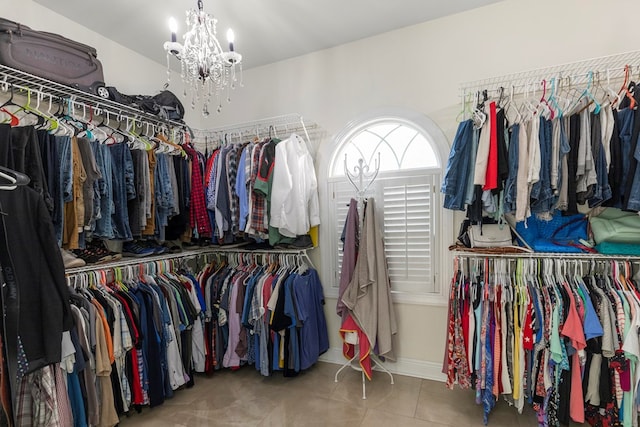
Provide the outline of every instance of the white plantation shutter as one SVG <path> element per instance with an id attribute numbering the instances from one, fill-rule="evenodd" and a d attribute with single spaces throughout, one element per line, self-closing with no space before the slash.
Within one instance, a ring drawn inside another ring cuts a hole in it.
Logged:
<path id="1" fill-rule="evenodd" d="M 434 246 L 435 228 L 433 224 L 434 216 L 432 212 L 433 201 L 434 175 L 425 175 L 405 177 L 378 177 L 366 195 L 376 198 L 377 218 L 384 235 L 385 252 L 392 290 L 401 292 L 424 293 L 437 292 L 434 277 Z M 334 225 L 334 246 L 337 250 L 333 260 L 335 280 L 334 286 L 339 286 L 343 245 L 340 239 L 346 218 L 350 199 L 355 196 L 355 191 L 349 182 L 337 180 L 330 183 L 334 213 L 336 221 Z"/>
<path id="2" fill-rule="evenodd" d="M 389 179 L 381 182 L 383 198 L 378 204 L 382 209 L 383 227 L 385 251 L 392 289 L 405 292 L 434 292 L 432 252 L 434 233 L 432 207 L 433 176 L 406 179 Z"/>

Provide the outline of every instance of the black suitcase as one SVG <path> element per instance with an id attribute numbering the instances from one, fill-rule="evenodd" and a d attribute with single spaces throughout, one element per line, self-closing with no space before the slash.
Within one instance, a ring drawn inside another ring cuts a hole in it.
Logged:
<path id="1" fill-rule="evenodd" d="M 96 49 L 78 42 L 66 38 L 57 34 L 33 30 L 26 26 L 0 17 L 0 64 L 13 68 L 59 83 L 105 97 L 104 80 L 102 65 L 98 59 Z"/>

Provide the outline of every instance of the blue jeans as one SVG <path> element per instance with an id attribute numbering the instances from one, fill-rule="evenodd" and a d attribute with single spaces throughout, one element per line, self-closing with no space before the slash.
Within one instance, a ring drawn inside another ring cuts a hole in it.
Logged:
<path id="1" fill-rule="evenodd" d="M 551 211 L 554 203 L 554 195 L 551 186 L 550 167 L 551 161 L 552 139 L 552 122 L 540 116 L 539 138 L 540 142 L 540 159 L 541 163 L 540 178 L 538 182 L 533 185 L 531 193 L 531 213 L 545 213 Z"/>
<path id="2" fill-rule="evenodd" d="M 608 172 L 606 162 L 606 154 L 602 142 L 600 122 L 600 116 L 593 113 L 591 114 L 592 132 L 592 151 L 594 154 L 594 160 L 597 177 L 597 183 L 593 189 L 593 194 L 588 201 L 589 207 L 593 207 L 598 206 L 612 197 L 612 193 L 608 178 Z M 638 174 L 638 170 L 636 170 L 636 177 Z M 640 196 L 640 187 L 638 193 Z M 636 181 L 634 179 L 634 187 Z"/>
<path id="3" fill-rule="evenodd" d="M 71 144 L 71 138 L 66 136 L 55 137 L 55 142 L 58 146 L 57 155 L 58 153 L 58 162 L 60 166 L 58 179 L 59 179 L 60 190 L 58 194 L 58 199 L 55 203 L 60 205 L 60 213 L 52 219 L 59 246 L 62 246 L 63 220 L 64 204 L 73 201 L 73 170 Z"/>
<path id="4" fill-rule="evenodd" d="M 156 234 L 160 240 L 165 240 L 165 228 L 168 224 L 169 217 L 173 212 L 173 189 L 171 184 L 171 180 L 169 176 L 168 162 L 170 160 L 166 154 L 156 154 L 156 166 L 154 174 L 154 180 L 156 220 Z"/>
<path id="5" fill-rule="evenodd" d="M 465 210 L 464 202 L 467 185 L 467 180 L 470 163 L 473 161 L 471 154 L 473 135 L 473 123 L 471 119 L 460 123 L 451 149 L 441 189 L 444 194 L 444 207 L 448 209 L 461 210 Z"/>
<path id="6" fill-rule="evenodd" d="M 108 146 L 97 142 L 92 142 L 91 145 L 101 177 L 94 182 L 94 207 L 96 215 L 96 220 L 93 231 L 94 236 L 107 239 L 113 239 L 114 235 L 112 221 L 112 215 L 115 211 L 113 200 L 113 181 L 112 160 L 110 151 Z"/>
<path id="7" fill-rule="evenodd" d="M 113 191 L 113 202 L 115 208 L 112 217 L 113 232 L 116 239 L 129 240 L 133 239 L 129 223 L 128 206 L 128 201 L 136 196 L 134 181 L 134 173 L 132 157 L 128 145 L 119 143 L 109 146 L 112 163 Z"/>

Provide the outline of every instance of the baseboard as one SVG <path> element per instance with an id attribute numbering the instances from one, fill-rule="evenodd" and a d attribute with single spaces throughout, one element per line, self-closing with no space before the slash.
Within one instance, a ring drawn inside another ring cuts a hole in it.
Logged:
<path id="1" fill-rule="evenodd" d="M 397 362 L 385 362 L 384 366 L 393 373 L 443 382 L 447 379 L 441 371 L 442 365 L 439 363 L 407 358 L 398 358 Z M 340 348 L 331 348 L 319 358 L 321 361 L 330 363 L 341 364 L 345 363 L 345 359 Z"/>

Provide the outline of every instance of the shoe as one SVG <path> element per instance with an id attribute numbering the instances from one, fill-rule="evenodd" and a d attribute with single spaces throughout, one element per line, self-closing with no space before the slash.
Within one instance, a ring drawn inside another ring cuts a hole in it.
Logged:
<path id="1" fill-rule="evenodd" d="M 181 242 L 179 241 L 173 240 L 175 241 L 164 241 L 163 246 L 168 252 L 173 254 L 182 252 Z"/>
<path id="2" fill-rule="evenodd" d="M 154 255 L 159 255 L 164 253 L 167 252 L 167 248 L 159 244 L 154 240 L 149 239 L 151 240 L 139 240 L 138 243 L 139 244 L 144 247 L 147 248 L 153 249 L 154 253 Z"/>
<path id="3" fill-rule="evenodd" d="M 97 239 L 91 241 L 86 244 L 86 248 L 97 255 L 98 255 L 101 261 L 100 262 L 114 261 L 122 258 L 122 254 L 109 250 L 105 245 L 104 241 Z"/>
<path id="4" fill-rule="evenodd" d="M 99 250 L 88 246 L 84 249 L 74 249 L 73 252 L 77 257 L 82 259 L 88 264 L 96 264 L 108 262 L 112 260 L 111 255 L 105 250 Z"/>
<path id="5" fill-rule="evenodd" d="M 309 249 L 313 248 L 313 243 L 310 236 L 308 235 L 300 235 L 302 236 L 297 236 L 295 240 L 291 243 L 289 245 L 290 248 L 295 249 Z"/>
<path id="6" fill-rule="evenodd" d="M 122 255 L 128 257 L 136 257 L 136 258 L 149 256 L 154 254 L 155 250 L 152 248 L 146 247 L 138 242 L 134 241 L 128 242 L 123 243 L 123 250 Z"/>
<path id="7" fill-rule="evenodd" d="M 85 266 L 86 262 L 82 259 L 79 258 L 72 253 L 66 250 L 61 248 L 60 250 L 62 257 L 65 269 L 81 267 Z"/>

